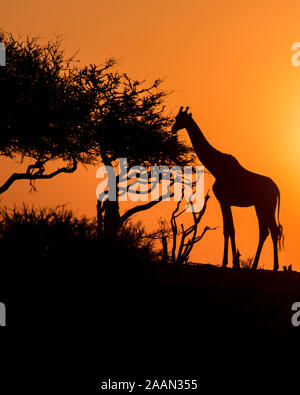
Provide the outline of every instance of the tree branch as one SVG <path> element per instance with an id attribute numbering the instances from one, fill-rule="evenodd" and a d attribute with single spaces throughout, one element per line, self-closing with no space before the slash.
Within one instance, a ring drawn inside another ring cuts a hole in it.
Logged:
<path id="1" fill-rule="evenodd" d="M 136 206 L 130 209 L 122 215 L 120 219 L 121 223 L 122 223 L 128 219 L 131 216 L 139 212 L 149 209 L 163 200 L 167 195 L 166 193 L 165 195 L 161 195 L 158 200 L 151 201 L 141 205 Z M 173 197 L 175 193 L 171 193 L 169 197 Z"/>
<path id="2" fill-rule="evenodd" d="M 20 180 L 31 180 L 46 179 L 50 179 L 62 173 L 73 173 L 77 168 L 77 163 L 75 159 L 73 159 L 73 164 L 69 167 L 65 167 L 58 169 L 52 173 L 46 174 L 41 173 L 41 168 L 35 173 L 30 173 L 31 168 L 36 168 L 35 165 L 29 165 L 31 166 L 29 172 L 28 170 L 24 173 L 13 173 L 0 187 L 0 194 L 1 194 L 8 190 L 9 188 L 15 181 Z"/>

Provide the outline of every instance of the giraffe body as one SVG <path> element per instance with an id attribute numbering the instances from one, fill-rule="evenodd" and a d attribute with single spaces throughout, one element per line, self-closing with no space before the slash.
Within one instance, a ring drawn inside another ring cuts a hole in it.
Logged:
<path id="1" fill-rule="evenodd" d="M 280 191 L 274 181 L 270 178 L 250 171 L 246 169 L 231 155 L 220 152 L 210 145 L 187 109 L 183 112 L 181 107 L 172 129 L 174 133 L 182 129 L 186 129 L 188 133 L 196 154 L 203 165 L 209 170 L 216 180 L 213 186 L 213 190 L 221 208 L 223 219 L 224 247 L 224 252 L 222 266 L 226 267 L 228 263 L 228 244 L 230 239 L 231 243 L 234 269 L 239 267 L 239 258 L 236 247 L 235 240 L 235 233 L 231 209 L 232 206 L 245 207 L 255 206 L 259 227 L 259 242 L 255 258 L 252 266 L 253 270 L 257 268 L 259 259 L 263 245 L 270 232 L 273 241 L 274 261 L 274 270 L 278 270 L 279 266 L 278 261 L 278 246 L 280 247 L 283 239 L 282 228 L 279 222 Z M 278 225 L 275 217 L 276 207 L 278 207 Z"/>

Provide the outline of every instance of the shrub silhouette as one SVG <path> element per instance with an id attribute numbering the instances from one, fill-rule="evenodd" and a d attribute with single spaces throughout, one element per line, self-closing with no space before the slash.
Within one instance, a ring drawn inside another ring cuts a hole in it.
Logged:
<path id="1" fill-rule="evenodd" d="M 42 208 L 30 207 L 25 204 L 21 207 L 7 208 L 0 208 L 0 247 L 3 254 L 9 256 L 9 260 L 20 265 L 27 265 L 31 263 L 49 263 L 53 266 L 64 266 L 99 267 L 112 269 L 117 272 L 116 268 L 122 268 L 122 272 L 136 270 L 138 265 L 155 260 L 155 255 L 151 240 L 146 239 L 146 234 L 141 223 L 135 224 L 128 222 L 120 229 L 117 239 L 108 237 L 98 238 L 96 220 L 85 217 L 77 218 L 72 211 L 67 209 L 63 206 L 58 206 L 54 208 Z"/>
<path id="2" fill-rule="evenodd" d="M 158 252 L 155 252 L 154 241 L 150 235 L 146 231 L 141 221 L 135 223 L 131 220 L 127 220 L 120 229 L 118 233 L 117 240 L 119 244 L 124 246 L 124 248 L 128 248 L 135 251 L 137 255 L 144 259 L 154 261 L 157 259 Z"/>
<path id="3" fill-rule="evenodd" d="M 58 206 L 54 208 L 41 208 L 29 207 L 25 204 L 20 208 L 15 207 L 12 209 L 5 207 L 0 209 L 0 241 L 3 249 L 16 256 L 20 255 L 40 259 L 47 259 L 53 257 L 57 254 L 63 254 L 70 253 L 70 248 L 76 248 L 77 251 L 83 244 L 95 240 L 96 232 L 95 220 L 90 220 L 85 217 L 80 218 L 76 218 L 71 210 L 67 210 L 64 206 Z"/>

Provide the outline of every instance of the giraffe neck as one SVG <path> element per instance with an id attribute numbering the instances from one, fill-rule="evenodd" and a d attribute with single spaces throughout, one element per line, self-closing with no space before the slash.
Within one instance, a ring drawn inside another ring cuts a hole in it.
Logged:
<path id="1" fill-rule="evenodd" d="M 220 159 L 224 154 L 214 148 L 207 140 L 198 126 L 195 121 L 191 118 L 186 126 L 186 129 L 188 133 L 195 152 L 199 159 L 202 164 L 216 177 L 220 163 Z"/>

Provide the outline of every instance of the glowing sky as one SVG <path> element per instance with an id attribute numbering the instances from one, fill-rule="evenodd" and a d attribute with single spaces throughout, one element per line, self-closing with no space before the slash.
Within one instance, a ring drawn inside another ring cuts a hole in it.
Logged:
<path id="1" fill-rule="evenodd" d="M 65 39 L 64 45 L 70 54 L 79 50 L 79 57 L 83 63 L 101 63 L 111 55 L 120 59 L 119 69 L 138 79 L 165 77 L 164 89 L 175 91 L 168 99 L 168 110 L 175 113 L 181 105 L 189 105 L 197 122 L 211 143 L 221 151 L 233 154 L 248 169 L 271 177 L 278 185 L 281 191 L 281 222 L 285 229 L 286 249 L 280 255 L 280 265 L 292 264 L 299 270 L 298 254 L 300 241 L 299 232 L 300 207 L 300 67 L 294 67 L 291 62 L 291 44 L 300 40 L 300 2 L 295 0 L 212 0 L 208 1 L 190 0 L 109 0 L 61 1 L 15 0 L 1 4 L 1 25 L 4 30 L 21 35 L 38 35 L 46 39 L 53 38 L 54 34 L 61 34 Z M 38 192 L 29 194 L 29 185 L 25 182 L 16 183 L 2 198 L 1 203 L 10 206 L 24 201 L 42 206 L 66 203 L 78 214 L 95 215 L 96 168 L 88 171 L 81 169 L 74 175 L 62 175 L 51 181 L 42 181 L 37 184 Z M 214 232 L 210 233 L 192 255 L 194 261 L 220 263 L 222 252 L 222 222 L 220 210 L 215 199 L 211 199 L 204 222 L 212 226 L 221 226 Z M 238 246 L 244 258 L 254 255 L 257 245 L 258 233 L 254 209 L 233 209 Z M 272 267 L 272 255 L 271 240 L 267 240 L 262 254 L 261 263 L 266 269 Z M 1 160 L 1 181 L 18 168 L 17 162 Z M 145 214 L 142 218 L 149 224 L 152 219 L 166 213 L 167 203 L 163 203 L 159 208 Z M 213 178 L 207 177 L 206 189 L 212 184 Z"/>

